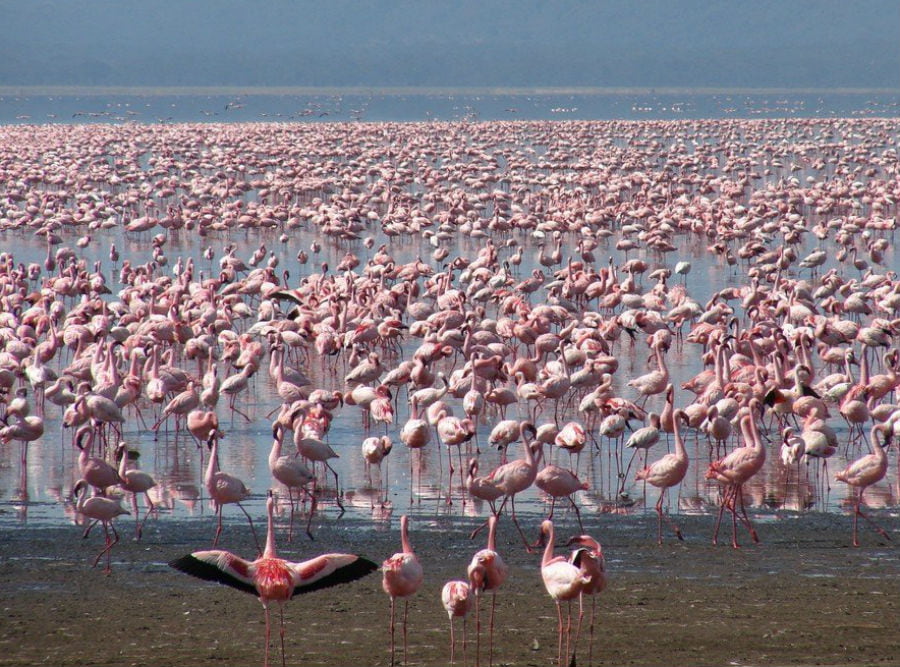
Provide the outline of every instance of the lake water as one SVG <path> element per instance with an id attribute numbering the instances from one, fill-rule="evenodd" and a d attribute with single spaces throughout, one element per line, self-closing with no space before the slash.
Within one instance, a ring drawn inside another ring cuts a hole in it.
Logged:
<path id="1" fill-rule="evenodd" d="M 0 125 L 16 125 L 279 122 L 360 124 L 391 121 L 628 120 L 898 117 L 898 97 L 886 95 L 695 94 L 587 95 L 216 95 L 14 96 L 0 96 Z M 459 488 L 452 489 L 453 505 L 446 505 L 447 451 L 433 439 L 420 460 L 399 442 L 399 431 L 408 414 L 406 391 L 399 392 L 396 419 L 388 431 L 396 444 L 383 469 L 388 501 L 382 506 L 366 477 L 359 444 L 366 434 L 360 408 L 345 405 L 339 412 L 327 439 L 341 457 L 335 461 L 347 512 L 379 522 L 402 512 L 420 515 L 487 514 L 487 506 L 462 500 Z M 71 492 L 75 451 L 56 406 L 47 406 L 45 435 L 29 446 L 27 467 L 19 465 L 19 444 L 4 447 L 0 453 L 0 528 L 21 522 L 54 524 L 72 520 Z M 163 247 L 169 267 L 190 256 L 205 275 L 216 274 L 225 244 L 234 242 L 244 260 L 263 243 L 278 261 L 278 271 L 289 270 L 292 286 L 325 263 L 335 268 L 349 249 L 365 260 L 374 252 L 357 241 L 324 240 L 310 225 L 303 225 L 281 240 L 282 229 L 221 231 L 202 238 L 184 231 L 171 234 Z M 141 452 L 140 465 L 160 483 L 155 493 L 161 523 L 173 517 L 208 517 L 209 533 L 214 525 L 202 482 L 204 455 L 185 433 L 174 433 L 171 419 L 156 438 L 132 412 L 124 428 L 123 439 Z M 226 435 L 222 443 L 222 468 L 243 479 L 255 494 L 245 505 L 254 518 L 263 517 L 265 490 L 274 485 L 266 463 L 271 441 L 271 418 L 265 417 L 280 402 L 263 368 L 237 403 L 252 420 L 230 416 L 222 400 L 218 408 Z M 842 483 L 823 493 L 816 466 L 784 467 L 778 460 L 778 428 L 771 429 L 768 466 L 748 491 L 748 501 L 761 516 L 784 511 L 845 512 L 848 494 Z M 703 305 L 718 289 L 748 285 L 744 265 L 730 265 L 708 249 L 713 239 L 687 233 L 676 237 L 680 247 L 664 256 L 641 249 L 628 253 L 616 248 L 617 235 L 599 239 L 595 252 L 598 268 L 610 258 L 617 265 L 636 257 L 648 260 L 652 269 L 687 259 L 694 265 L 685 283 L 691 296 Z M 591 489 L 576 496 L 583 513 L 652 511 L 656 490 L 642 487 L 626 479 L 627 502 L 618 497 L 617 471 L 608 442 L 602 441 L 594 457 L 583 452 L 578 473 Z M 116 298 L 121 261 L 113 265 L 108 257 L 111 242 L 135 266 L 152 257 L 149 235 L 127 234 L 117 226 L 91 232 L 91 242 L 75 251 L 91 265 L 100 263 Z M 706 440 L 687 434 L 692 465 L 679 493 L 670 497 L 673 511 L 713 513 L 718 489 L 703 478 L 710 455 Z M 613 385 L 616 393 L 635 399 L 626 380 L 647 371 L 650 353 L 641 336 L 634 344 L 624 334 L 613 346 L 621 364 Z M 422 235 L 388 236 L 376 224 L 366 230 L 377 246 L 385 242 L 397 264 L 429 258 L 434 248 Z M 1 248 L 26 265 L 43 261 L 47 245 L 32 229 L 0 231 Z M 754 185 L 759 188 L 795 177 L 801 183 L 830 176 L 807 160 L 794 165 L 773 161 Z M 676 388 L 702 370 L 700 345 L 675 345 L 666 356 Z M 316 386 L 341 389 L 348 362 L 342 354 L 328 359 L 313 358 L 304 368 Z M 895 508 L 898 494 L 896 456 L 892 449 L 889 476 L 866 494 L 870 505 Z M 497 237 L 504 244 L 510 238 L 526 249 L 516 278 L 525 278 L 537 264 L 538 237 L 522 230 Z M 499 453 L 486 446 L 487 435 L 499 416 L 491 413 L 478 422 L 482 474 L 499 462 Z M 517 511 L 535 517 L 548 511 L 547 499 L 533 487 L 517 499 Z M 485 240 L 461 235 L 447 244 L 450 256 L 475 257 Z M 841 449 L 829 463 L 829 476 L 864 451 L 865 445 Z M 334 521 L 338 511 L 330 498 L 327 483 L 317 521 Z M 866 147 L 876 156 L 897 143 L 897 122 L 892 123 L 882 145 Z M 563 234 L 562 257 L 577 254 L 578 233 Z M 892 243 L 884 254 L 883 267 L 898 270 L 900 261 Z M 85 228 L 62 229 L 63 243 L 73 247 Z M 807 234 L 796 247 L 801 257 L 821 244 Z M 562 408 L 558 422 L 577 418 L 577 398 Z M 843 442 L 850 439 L 847 426 L 838 418 L 831 420 Z M 410 356 L 421 340 L 406 338 L 400 356 Z M 162 143 L 147 146 L 142 162 L 168 148 Z M 685 406 L 693 395 L 678 388 L 675 406 Z M 156 420 L 154 408 L 144 404 L 141 415 L 148 424 Z M 225 508 L 227 521 L 244 520 L 234 507 Z M 656 395 L 647 402 L 648 409 L 661 410 L 662 398 Z M 477 149 L 486 138 L 462 132 Z M 821 271 L 841 267 L 832 253 Z M 510 407 L 509 416 L 526 417 L 523 405 Z M 567 453 L 553 453 L 553 461 L 569 466 Z M 412 182 L 408 191 L 419 196 L 427 187 Z M 537 417 L 538 424 L 554 418 L 552 408 Z M 658 138 L 658 129 L 646 128 L 647 142 Z M 649 452 L 655 460 L 666 446 L 663 442 Z M 312 259 L 302 264 L 296 255 L 303 249 Z M 458 415 L 463 414 L 459 400 L 448 399 Z M 202 257 L 207 246 L 215 251 L 212 261 Z M 0 186 L 0 203 L 11 186 Z M 519 457 L 519 445 L 513 445 L 509 456 Z M 643 276 L 642 292 L 654 283 Z M 450 374 L 453 364 L 435 367 Z M 411 455 L 417 480 L 410 478 Z M 603 138 L 615 147 L 617 137 Z M 541 291 L 531 301 L 547 298 Z"/>

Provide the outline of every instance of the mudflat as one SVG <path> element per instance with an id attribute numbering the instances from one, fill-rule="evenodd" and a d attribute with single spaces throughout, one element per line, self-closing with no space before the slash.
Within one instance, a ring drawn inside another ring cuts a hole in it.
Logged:
<path id="1" fill-rule="evenodd" d="M 730 523 L 724 523 L 718 546 L 710 544 L 714 517 L 703 515 L 677 516 L 686 538 L 682 543 L 669 534 L 661 547 L 656 544 L 656 515 L 586 517 L 585 530 L 603 543 L 609 584 L 597 598 L 591 645 L 591 600 L 587 600 L 577 651 L 577 665 L 857 665 L 896 664 L 900 658 L 900 557 L 900 517 L 885 510 L 873 514 L 893 539 L 886 540 L 860 523 L 860 548 L 851 547 L 851 517 L 826 514 L 774 514 L 758 518 L 759 545 L 740 532 L 741 549 L 730 547 Z M 99 527 L 85 540 L 78 526 L 48 527 L 4 521 L 0 526 L 2 620 L 0 624 L 0 665 L 249 665 L 263 662 L 264 615 L 259 601 L 251 595 L 181 574 L 166 565 L 170 559 L 210 546 L 214 525 L 209 516 L 182 520 L 148 520 L 141 543 L 132 541 L 129 521 L 120 522 L 121 541 L 113 550 L 112 574 L 90 567 L 104 540 Z M 389 665 L 389 605 L 378 571 L 360 581 L 294 598 L 284 608 L 286 664 L 319 665 Z M 470 542 L 469 533 L 479 522 L 473 518 L 426 517 L 412 514 L 411 540 L 425 571 L 425 584 L 409 601 L 408 655 L 403 655 L 401 623 L 397 626 L 398 664 L 443 665 L 449 662 L 449 622 L 439 599 L 444 582 L 464 577 L 471 555 L 485 544 L 483 534 Z M 557 609 L 542 586 L 539 552 L 528 553 L 508 517 L 501 518 L 497 547 L 510 567 L 509 577 L 497 595 L 493 652 L 495 665 L 551 665 L 557 656 Z M 285 526 L 278 525 L 279 556 L 299 561 L 324 552 L 355 552 L 379 563 L 399 549 L 398 514 L 389 523 L 377 524 L 327 517 L 315 526 L 315 541 L 302 535 L 287 543 Z M 220 546 L 248 558 L 256 552 L 247 524 L 227 524 Z M 468 646 L 463 661 L 462 624 L 458 624 L 456 664 L 475 664 L 475 621 L 471 613 L 467 624 Z M 558 515 L 556 553 L 563 553 L 565 540 L 579 531 L 572 515 Z M 481 664 L 487 664 L 487 622 L 490 597 L 482 602 Z M 272 664 L 280 664 L 277 607 L 273 609 Z M 526 530 L 537 538 L 538 516 L 525 519 Z"/>

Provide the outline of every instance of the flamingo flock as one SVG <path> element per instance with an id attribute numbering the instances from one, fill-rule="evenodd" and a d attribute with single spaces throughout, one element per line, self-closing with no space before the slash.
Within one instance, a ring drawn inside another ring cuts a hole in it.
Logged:
<path id="1" fill-rule="evenodd" d="M 886 542 L 893 536 L 871 517 L 871 507 L 896 504 L 896 479 L 890 461 L 900 426 L 900 263 L 893 245 L 900 194 L 896 123 L 882 118 L 785 121 L 429 123 L 390 128 L 368 123 L 126 126 L 1 127 L 0 252 L 0 450 L 22 473 L 57 462 L 67 471 L 65 502 L 82 524 L 102 523 L 107 574 L 124 496 L 130 494 L 137 541 L 160 532 L 180 497 L 186 507 L 209 501 L 217 518 L 212 550 L 176 562 L 179 569 L 257 593 L 265 605 L 290 598 L 290 587 L 271 592 L 252 573 L 274 561 L 275 517 L 287 510 L 289 542 L 296 513 L 304 516 L 310 541 L 316 525 L 362 508 L 375 521 L 389 521 L 398 504 L 447 516 L 484 518 L 491 558 L 475 556 L 465 577 L 448 583 L 442 602 L 451 622 L 476 612 L 476 664 L 481 660 L 481 597 L 491 591 L 488 662 L 493 663 L 494 598 L 506 575 L 490 570 L 498 523 L 510 518 L 527 552 L 543 545 L 540 574 L 558 610 L 557 663 L 574 656 L 581 628 L 582 597 L 604 589 L 603 554 L 589 534 L 600 512 L 628 518 L 654 505 L 659 546 L 665 521 L 686 545 L 693 540 L 672 518 L 687 495 L 701 498 L 715 544 L 727 511 L 736 549 L 740 523 L 754 542 L 766 543 L 753 521 L 754 512 L 826 506 L 834 480 L 853 512 L 851 543 L 860 546 L 859 516 Z M 391 604 L 391 662 L 395 661 L 395 604 L 414 596 L 424 577 L 403 517 L 400 551 L 381 567 Z M 256 558 L 240 560 L 221 549 L 224 507 L 233 503 L 245 514 L 258 551 Z M 258 541 L 248 507 L 269 487 L 266 547 Z M 565 522 L 578 532 L 573 553 L 556 557 L 553 533 Z M 242 458 L 268 460 L 267 478 L 247 484 Z M 561 606 L 578 599 L 580 612 L 573 637 Z M 523 501 L 547 506 L 546 519 L 521 510 Z M 171 461 L 142 471 L 134 463 L 143 449 L 144 461 Z M 273 434 L 271 444 L 257 452 L 257 433 Z M 401 500 L 391 480 L 410 492 Z"/>

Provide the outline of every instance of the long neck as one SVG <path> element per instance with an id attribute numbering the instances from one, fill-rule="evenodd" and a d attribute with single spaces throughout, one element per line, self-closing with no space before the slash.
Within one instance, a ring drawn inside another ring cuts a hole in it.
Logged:
<path id="1" fill-rule="evenodd" d="M 409 541 L 408 534 L 408 518 L 404 515 L 401 519 L 401 541 L 402 549 L 404 553 L 413 553 L 413 550 Z"/>
<path id="2" fill-rule="evenodd" d="M 218 452 L 218 443 L 216 438 L 214 438 L 210 453 L 206 474 L 206 478 L 209 479 L 217 472 L 218 468 L 217 456 Z"/>
<path id="3" fill-rule="evenodd" d="M 273 442 L 269 457 L 269 462 L 271 468 L 274 464 L 280 456 L 281 457 L 282 450 L 283 432 L 277 432 L 273 438 Z"/>
<path id="4" fill-rule="evenodd" d="M 496 550 L 496 531 L 497 519 L 493 515 L 489 517 L 488 524 L 488 533 L 487 548 L 492 551 Z"/>
<path id="5" fill-rule="evenodd" d="M 119 462 L 118 473 L 120 478 L 124 479 L 127 471 L 127 465 L 128 451 L 127 447 L 122 447 L 121 452 L 121 457 Z"/>
<path id="6" fill-rule="evenodd" d="M 548 565 L 553 558 L 554 542 L 554 529 L 552 523 L 548 522 L 548 525 L 546 539 L 546 544 L 542 560 L 542 567 Z"/>
<path id="7" fill-rule="evenodd" d="M 270 497 L 267 501 L 267 535 L 265 548 L 263 554 L 264 558 L 276 558 L 274 519 L 274 500 Z"/>
<path id="8" fill-rule="evenodd" d="M 675 442 L 675 453 L 678 458 L 682 460 L 687 459 L 687 454 L 681 434 L 680 427 L 681 414 L 680 411 L 674 414 L 673 419 L 673 430 Z"/>

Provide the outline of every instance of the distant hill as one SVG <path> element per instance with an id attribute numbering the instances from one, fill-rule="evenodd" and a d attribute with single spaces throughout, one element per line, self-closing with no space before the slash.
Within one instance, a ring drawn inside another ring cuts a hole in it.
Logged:
<path id="1" fill-rule="evenodd" d="M 266 1 L 210 0 L 0 0 L 0 85 L 189 86 L 542 86 L 900 88 L 900 3 L 895 0 L 765 0 L 738 2 L 719 0 L 457 0 L 374 0 Z"/>

